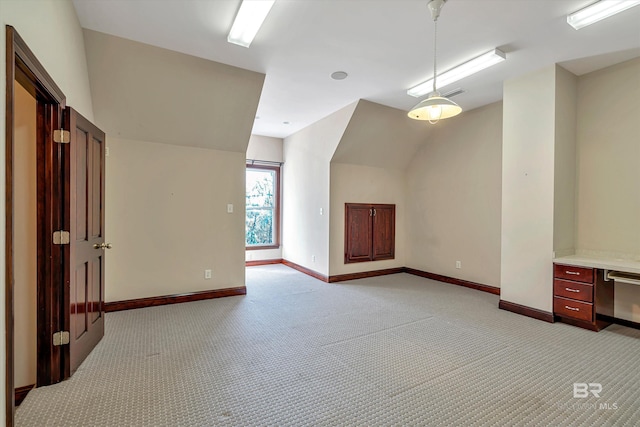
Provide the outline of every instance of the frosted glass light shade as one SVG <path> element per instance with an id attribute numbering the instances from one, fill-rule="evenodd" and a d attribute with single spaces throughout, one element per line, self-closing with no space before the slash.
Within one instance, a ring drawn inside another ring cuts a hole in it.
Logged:
<path id="1" fill-rule="evenodd" d="M 431 123 L 435 123 L 439 120 L 449 118 L 457 115 L 462 112 L 462 108 L 452 101 L 447 98 L 436 95 L 432 95 L 414 106 L 408 113 L 408 117 L 417 120 L 427 120 Z"/>

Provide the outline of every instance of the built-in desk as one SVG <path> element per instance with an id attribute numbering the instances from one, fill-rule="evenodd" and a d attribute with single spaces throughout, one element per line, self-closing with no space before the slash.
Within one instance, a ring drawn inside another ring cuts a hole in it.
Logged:
<path id="1" fill-rule="evenodd" d="M 580 255 L 571 255 L 554 258 L 554 317 L 561 321 L 592 330 L 598 331 L 610 325 L 614 319 L 614 282 L 616 273 L 620 273 L 620 280 L 626 283 L 633 283 L 637 277 L 640 286 L 640 261 Z"/>
<path id="2" fill-rule="evenodd" d="M 640 274 L 640 259 L 636 260 L 615 258 L 598 257 L 582 255 L 571 255 L 569 256 L 558 257 L 554 259 L 554 263 L 583 267 L 587 267 L 613 271 L 617 271 L 635 274 Z"/>

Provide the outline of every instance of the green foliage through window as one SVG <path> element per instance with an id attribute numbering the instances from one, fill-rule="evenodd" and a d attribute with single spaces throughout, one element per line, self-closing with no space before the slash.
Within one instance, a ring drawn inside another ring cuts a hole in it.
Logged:
<path id="1" fill-rule="evenodd" d="M 248 168 L 246 174 L 246 219 L 245 223 L 246 241 L 246 246 L 257 245 L 271 245 L 275 244 L 275 230 L 274 226 L 275 216 L 276 171 L 267 169 Z"/>

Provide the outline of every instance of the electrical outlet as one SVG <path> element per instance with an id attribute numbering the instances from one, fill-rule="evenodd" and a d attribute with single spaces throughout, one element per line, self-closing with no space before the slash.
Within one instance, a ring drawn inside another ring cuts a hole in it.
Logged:
<path id="1" fill-rule="evenodd" d="M 315 255 L 311 255 L 313 256 L 310 258 L 312 258 L 312 262 L 314 262 L 314 264 L 316 260 L 316 256 Z"/>
<path id="2" fill-rule="evenodd" d="M 456 261 L 456 269 L 461 269 L 461 261 Z"/>
<path id="3" fill-rule="evenodd" d="M 210 269 L 206 269 L 204 273 L 204 278 L 207 279 L 211 279 L 212 277 L 212 270 Z"/>

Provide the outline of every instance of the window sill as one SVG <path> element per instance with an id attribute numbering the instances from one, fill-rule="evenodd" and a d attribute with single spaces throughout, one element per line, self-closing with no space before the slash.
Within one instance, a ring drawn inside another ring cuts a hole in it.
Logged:
<path id="1" fill-rule="evenodd" d="M 278 244 L 276 245 L 265 245 L 247 246 L 246 245 L 245 250 L 256 250 L 275 249 L 279 249 L 280 247 L 280 245 Z"/>

